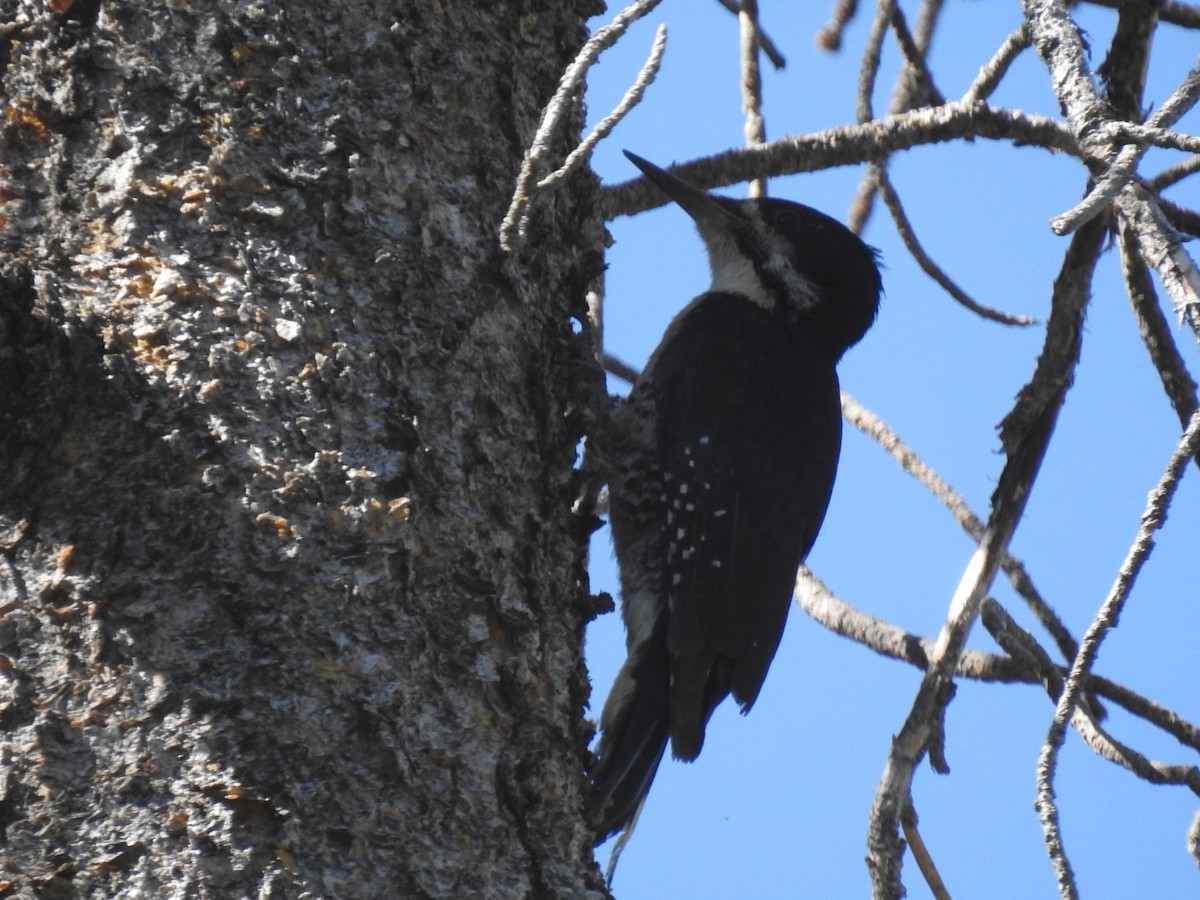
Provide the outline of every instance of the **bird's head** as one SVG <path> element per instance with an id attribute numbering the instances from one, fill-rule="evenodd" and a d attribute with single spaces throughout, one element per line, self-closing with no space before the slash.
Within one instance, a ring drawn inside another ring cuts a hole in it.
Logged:
<path id="1" fill-rule="evenodd" d="M 737 200 L 712 195 L 626 150 L 626 156 L 693 219 L 705 243 L 712 272 L 711 291 L 740 294 L 778 314 L 806 323 L 836 359 L 863 336 L 877 315 L 882 284 L 874 251 L 841 223 L 803 204 L 772 198 Z"/>

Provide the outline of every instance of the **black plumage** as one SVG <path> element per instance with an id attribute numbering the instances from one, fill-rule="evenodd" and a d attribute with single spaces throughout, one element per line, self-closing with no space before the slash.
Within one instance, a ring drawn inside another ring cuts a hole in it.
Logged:
<path id="1" fill-rule="evenodd" d="M 693 760 L 700 752 L 711 711 L 730 693 L 745 713 L 756 700 L 783 632 L 797 569 L 811 548 L 826 512 L 837 466 L 842 431 L 836 363 L 874 321 L 881 285 L 874 252 L 841 224 L 809 207 L 777 199 L 739 201 L 711 196 L 631 154 L 627 156 L 693 217 L 707 246 L 713 273 L 713 288 L 692 301 L 674 320 L 631 393 L 597 441 L 596 451 L 609 470 L 610 518 L 620 571 L 628 656 L 603 710 L 599 754 L 592 772 L 591 821 L 599 841 L 631 823 L 643 802 L 668 740 L 677 759 Z"/>

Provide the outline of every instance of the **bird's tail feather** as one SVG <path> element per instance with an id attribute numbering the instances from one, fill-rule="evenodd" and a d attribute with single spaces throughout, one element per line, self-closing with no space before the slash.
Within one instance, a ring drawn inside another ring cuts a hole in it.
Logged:
<path id="1" fill-rule="evenodd" d="M 665 636 L 657 633 L 631 653 L 615 682 L 601 718 L 602 730 L 597 762 L 591 773 L 592 786 L 589 815 L 598 843 L 625 827 L 635 818 L 655 776 L 668 740 L 670 659 L 665 647 Z"/>

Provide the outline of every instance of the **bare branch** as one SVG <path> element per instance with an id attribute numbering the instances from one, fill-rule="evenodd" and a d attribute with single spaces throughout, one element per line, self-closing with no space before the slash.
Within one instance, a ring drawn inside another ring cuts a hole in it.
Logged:
<path id="1" fill-rule="evenodd" d="M 1109 167 L 1105 175 L 1079 204 L 1066 212 L 1054 217 L 1050 221 L 1050 228 L 1058 235 L 1068 234 L 1110 207 L 1116 196 L 1129 181 L 1136 165 L 1146 148 L 1135 145 L 1126 145 L 1121 150 L 1116 159 Z"/>
<path id="2" fill-rule="evenodd" d="M 847 226 L 856 234 L 861 234 L 866 227 L 874 210 L 875 200 L 878 195 L 878 186 L 881 174 L 884 170 L 884 162 L 872 162 L 868 166 L 859 184 L 854 197 L 851 201 L 848 214 Z"/>
<path id="3" fill-rule="evenodd" d="M 890 19 L 907 62 L 896 80 L 887 114 L 893 115 L 925 105 L 940 105 L 946 101 L 934 84 L 925 59 L 931 43 L 935 24 L 942 7 L 942 0 L 923 0 L 918 12 L 916 34 L 910 34 L 903 14 L 898 4 L 892 3 Z M 888 156 L 872 162 L 865 173 L 851 202 L 848 225 L 856 233 L 861 233 L 871 216 L 882 177 L 886 175 Z M 862 73 L 871 67 L 872 83 L 879 65 L 879 47 L 868 41 L 864 52 Z M 860 120 L 864 109 L 869 110 L 869 103 L 863 104 L 864 83 L 860 74 L 859 112 Z M 882 22 L 883 6 L 877 9 L 876 23 Z M 873 90 L 873 83 L 866 88 Z"/>
<path id="4" fill-rule="evenodd" d="M 741 0 L 739 15 L 742 108 L 746 116 L 744 128 L 745 143 L 749 148 L 765 144 L 765 125 L 762 115 L 762 86 L 758 58 L 760 44 L 757 0 Z M 749 197 L 754 198 L 766 196 L 766 179 L 756 178 L 749 181 Z"/>
<path id="5" fill-rule="evenodd" d="M 879 444 L 901 467 L 905 472 L 912 476 L 949 510 L 954 518 L 976 542 L 982 537 L 983 525 L 971 510 L 963 497 L 939 475 L 878 416 L 843 390 L 841 394 L 842 413 L 848 422 Z"/>
<path id="6" fill-rule="evenodd" d="M 592 327 L 594 356 L 603 370 L 632 385 L 637 379 L 639 372 L 634 368 L 606 350 L 604 343 L 604 332 L 603 297 L 594 290 L 587 294 L 588 317 Z"/>
<path id="7" fill-rule="evenodd" d="M 875 118 L 872 106 L 872 97 L 880 66 L 882 44 L 896 8 L 896 0 L 879 0 L 865 44 L 860 67 L 856 106 L 857 119 L 860 124 L 868 122 Z"/>
<path id="8" fill-rule="evenodd" d="M 1164 784 L 1185 785 L 1200 797 L 1200 769 L 1194 766 L 1169 764 L 1150 759 L 1129 746 L 1117 740 L 1095 721 L 1082 703 L 1072 714 L 1071 725 L 1091 750 L 1104 760 L 1119 766 L 1151 784 Z"/>
<path id="9" fill-rule="evenodd" d="M 1200 154 L 1196 154 L 1174 165 L 1146 181 L 1145 185 L 1148 190 L 1156 194 L 1189 176 L 1200 172 Z"/>
<path id="10" fill-rule="evenodd" d="M 1109 126 L 1114 142 L 1119 141 L 1133 143 L 1144 149 L 1152 146 L 1177 150 L 1193 154 L 1200 153 L 1200 137 L 1181 133 L 1173 130 L 1153 126 L 1149 123 L 1142 125 L 1130 122 L 1117 122 Z"/>
<path id="11" fill-rule="evenodd" d="M 1121 220 L 1118 232 L 1122 272 L 1128 296 L 1136 318 L 1140 336 L 1158 373 L 1164 389 L 1183 426 L 1185 425 L 1200 404 L 1196 385 L 1176 345 L 1171 331 L 1159 305 L 1157 296 L 1145 262 L 1137 235 L 1128 222 Z"/>
<path id="12" fill-rule="evenodd" d="M 1181 84 L 1153 115 L 1147 120 L 1146 125 L 1152 128 L 1168 128 L 1194 107 L 1200 99 L 1200 65 L 1196 65 Z"/>
<path id="13" fill-rule="evenodd" d="M 758 31 L 758 41 L 763 53 L 776 70 L 781 70 L 786 67 L 786 59 L 765 31 L 760 27 Z M 717 0 L 721 5 L 732 14 L 739 15 L 741 8 L 737 0 Z"/>
<path id="14" fill-rule="evenodd" d="M 1056 665 L 1048 654 L 1030 633 L 1018 625 L 1002 605 L 990 597 L 985 600 L 981 610 L 981 622 L 997 644 L 1013 659 L 1019 662 L 1040 681 L 1052 701 L 1056 702 L 1065 679 L 1065 668 Z M 1091 698 L 1085 698 L 1086 705 L 1092 706 Z"/>
<path id="15" fill-rule="evenodd" d="M 1003 139 L 1079 155 L 1076 145 L 1066 128 L 1051 118 L 977 104 L 953 102 L 936 107 L 923 108 L 854 126 L 843 126 L 809 135 L 786 136 L 755 148 L 732 151 L 673 168 L 674 172 L 699 187 L 708 189 L 736 183 L 764 173 L 783 175 L 814 171 L 839 165 L 858 164 L 916 146 L 939 143 L 970 135 L 976 139 Z M 602 201 L 605 219 L 634 214 L 669 202 L 642 178 L 605 188 Z"/>
<path id="16" fill-rule="evenodd" d="M 909 251 L 923 271 L 946 291 L 954 300 L 981 317 L 1007 325 L 1027 326 L 1039 322 L 1035 317 L 1014 315 L 985 306 L 974 300 L 945 273 L 928 255 L 918 240 L 906 215 L 898 195 L 885 170 L 881 166 L 877 172 L 877 185 L 886 206 L 891 214 L 899 235 Z"/>
<path id="17" fill-rule="evenodd" d="M 950 900 L 950 895 L 925 844 L 918 827 L 918 818 L 910 797 L 901 818 L 904 835 L 922 874 L 935 900 Z"/>
<path id="18" fill-rule="evenodd" d="M 1186 28 L 1200 29 L 1200 7 L 1168 0 L 1158 7 L 1157 13 L 1160 20 L 1164 22 Z M 1126 0 L 1085 0 L 1093 5 L 1120 10 Z"/>
<path id="19" fill-rule="evenodd" d="M 1117 24 L 1106 57 L 1096 71 L 1101 78 L 1105 94 L 1116 118 L 1132 122 L 1140 122 L 1144 118 L 1143 99 L 1153 37 L 1157 24 L 1157 0 L 1131 0 L 1119 9 Z"/>
<path id="20" fill-rule="evenodd" d="M 1081 642 L 1079 651 L 1072 665 L 1037 765 L 1038 796 L 1036 806 L 1043 825 L 1044 838 L 1059 882 L 1060 894 L 1065 898 L 1077 898 L 1078 892 L 1063 846 L 1053 785 L 1059 751 L 1063 743 L 1067 723 L 1074 718 L 1080 693 L 1104 638 L 1115 625 L 1141 568 L 1152 550 L 1154 534 L 1161 526 L 1187 462 L 1200 450 L 1200 410 L 1193 416 L 1158 483 L 1150 494 L 1138 532 L 1111 590 Z"/>
<path id="21" fill-rule="evenodd" d="M 923 0 L 918 10 L 916 27 L 914 33 L 914 41 L 922 56 L 927 55 L 932 45 L 932 41 L 936 24 L 946 0 Z"/>
<path id="22" fill-rule="evenodd" d="M 795 592 L 795 601 L 816 623 L 881 655 L 924 670 L 934 649 L 933 639 L 913 634 L 859 610 L 837 596 L 808 569 L 802 567 L 798 574 Z M 1002 606 L 989 597 L 983 604 L 982 621 L 1009 657 L 965 649 L 959 660 L 954 676 L 986 683 L 1015 683 L 1052 685 L 1055 690 L 1046 692 L 1055 703 L 1067 676 L 1066 667 L 1052 664 L 1049 657 L 1028 632 L 1018 626 Z M 1106 678 L 1089 673 L 1086 683 L 1087 694 L 1103 697 L 1174 737 L 1181 745 L 1200 751 L 1200 729 L 1178 714 Z"/>
<path id="23" fill-rule="evenodd" d="M 1189 110 L 1200 98 L 1200 65 L 1192 70 L 1179 87 L 1142 127 L 1129 123 L 1115 123 L 1111 129 L 1103 129 L 1112 133 L 1115 139 L 1124 137 L 1138 142 L 1123 146 L 1086 198 L 1071 210 L 1051 220 L 1051 228 L 1058 234 L 1068 233 L 1109 206 L 1132 178 L 1135 167 L 1149 145 L 1158 143 L 1200 153 L 1200 139 L 1171 134 L 1165 130 Z"/>
<path id="24" fill-rule="evenodd" d="M 1163 197 L 1159 197 L 1157 202 L 1163 213 L 1165 219 L 1171 228 L 1181 233 L 1180 237 L 1187 235 L 1200 238 L 1200 211 L 1183 207 Z"/>
<path id="25" fill-rule="evenodd" d="M 1050 72 L 1054 93 L 1066 115 L 1069 128 L 1089 155 L 1096 152 L 1097 139 L 1093 135 L 1093 127 L 1105 106 L 1097 90 L 1087 63 L 1089 53 L 1076 24 L 1070 17 L 1066 5 L 1056 0 L 1023 0 L 1025 20 L 1035 47 Z M 1105 149 L 1106 142 L 1100 139 L 1101 150 Z M 1096 154 L 1103 159 L 1103 152 Z"/>
<path id="26" fill-rule="evenodd" d="M 1200 752 L 1200 729 L 1179 714 L 1156 703 L 1114 682 L 1090 673 L 1087 680 L 1087 690 L 1110 701 L 1168 733 L 1183 745 Z M 1059 669 L 1064 679 L 1066 675 L 1065 669 Z"/>
<path id="27" fill-rule="evenodd" d="M 1032 380 L 1024 388 L 1002 428 L 1002 442 L 1008 457 L 992 499 L 992 513 L 979 546 L 963 574 L 910 714 L 892 744 L 869 818 L 868 863 L 876 898 L 901 897 L 899 813 L 909 792 L 916 763 L 929 751 L 953 688 L 953 674 L 997 568 L 1017 525 L 1038 472 L 1079 357 L 1082 325 L 1093 272 L 1106 230 L 1104 220 L 1094 220 L 1074 235 L 1055 286 L 1044 348 Z"/>
<path id="28" fill-rule="evenodd" d="M 1029 29 L 1023 24 L 1009 35 L 991 59 L 980 71 L 963 96 L 962 101 L 968 103 L 986 101 L 995 90 L 1017 57 L 1032 44 Z"/>
<path id="29" fill-rule="evenodd" d="M 920 105 L 937 105 L 945 102 L 945 98 L 937 87 L 925 58 L 926 47 L 920 45 L 910 32 L 902 9 L 896 5 L 892 18 L 892 28 L 905 60 L 905 70 L 895 92 L 890 112 L 894 112 Z"/>
<path id="30" fill-rule="evenodd" d="M 815 43 L 818 48 L 831 52 L 839 50 L 841 46 L 842 33 L 845 27 L 857 12 L 857 0 L 837 0 L 830 21 L 819 30 L 815 38 Z"/>
<path id="31" fill-rule="evenodd" d="M 881 419 L 843 391 L 842 396 L 842 410 L 846 420 L 875 441 L 909 474 L 928 490 L 943 504 L 966 533 L 977 543 L 983 539 L 985 527 L 963 498 L 929 466 Z M 1077 644 L 1067 628 L 1034 586 L 1023 564 L 1006 551 L 1000 564 L 1014 589 L 1023 599 L 1052 638 L 1065 659 L 1073 659 L 1077 651 Z"/>
<path id="32" fill-rule="evenodd" d="M 602 52 L 612 46 L 625 32 L 631 24 L 653 10 L 662 0 L 637 0 L 615 17 L 611 23 L 598 30 L 583 46 L 572 63 L 565 71 L 553 96 L 543 111 L 538 128 L 523 161 L 509 209 L 500 227 L 500 246 L 507 252 L 513 251 L 516 237 L 523 235 L 528 219 L 527 207 L 532 198 L 535 181 L 550 150 L 550 146 L 568 112 L 575 107 L 583 93 L 583 82 L 587 72 Z"/>
<path id="33" fill-rule="evenodd" d="M 880 655 L 902 661 L 921 669 L 926 668 L 934 649 L 934 643 L 931 639 L 912 634 L 899 627 L 862 612 L 837 596 L 806 567 L 800 567 L 794 595 L 797 604 L 816 622 L 836 634 L 854 641 Z M 959 659 L 955 674 L 975 681 L 1037 684 L 1037 674 L 1014 659 L 978 651 L 965 651 Z"/>
<path id="34" fill-rule="evenodd" d="M 1142 249 L 1143 259 L 1155 268 L 1178 316 L 1189 324 L 1200 338 L 1200 275 L 1193 260 L 1183 248 L 1178 235 L 1167 220 L 1157 199 L 1136 183 L 1127 186 L 1118 199 L 1116 209 L 1121 218 L 1136 233 Z"/>
<path id="35" fill-rule="evenodd" d="M 656 78 L 666 46 L 667 33 L 665 25 L 660 25 L 658 29 L 649 55 L 633 84 L 626 92 L 616 107 L 594 127 L 591 133 L 568 156 L 560 168 L 540 181 L 536 187 L 543 190 L 556 185 L 568 177 L 589 159 L 596 144 L 607 136 L 613 129 L 641 99 L 645 90 Z"/>
<path id="36" fill-rule="evenodd" d="M 603 369 L 609 373 L 631 385 L 635 383 L 639 375 L 638 370 L 614 355 L 605 351 L 600 354 L 598 361 Z"/>

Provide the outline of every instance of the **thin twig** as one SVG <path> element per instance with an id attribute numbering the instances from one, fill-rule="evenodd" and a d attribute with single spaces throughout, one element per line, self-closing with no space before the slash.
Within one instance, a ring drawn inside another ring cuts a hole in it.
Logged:
<path id="1" fill-rule="evenodd" d="M 1126 291 L 1135 315 L 1140 336 L 1149 353 L 1167 396 L 1180 420 L 1181 425 L 1185 425 L 1200 404 L 1196 385 L 1178 348 L 1166 319 L 1162 312 L 1136 233 L 1127 222 L 1122 221 L 1118 231 L 1121 265 Z"/>
<path id="2" fill-rule="evenodd" d="M 1134 142 L 1125 144 L 1107 167 L 1107 171 L 1082 201 L 1070 210 L 1051 219 L 1051 228 L 1058 235 L 1069 233 L 1104 209 L 1108 208 L 1132 178 L 1135 167 L 1147 148 L 1155 143 L 1166 142 L 1170 133 L 1165 130 L 1187 112 L 1200 98 L 1200 64 L 1188 74 L 1181 84 L 1142 127 L 1128 122 L 1112 123 L 1110 131 L 1115 138 Z M 1183 141 L 1183 146 L 1190 148 L 1193 143 L 1200 151 L 1200 139 L 1191 138 Z M 1178 146 L 1174 141 L 1184 136 L 1175 136 L 1163 145 Z"/>
<path id="3" fill-rule="evenodd" d="M 901 239 L 922 270 L 960 304 L 983 318 L 1013 326 L 1025 326 L 1036 324 L 1039 320 L 1034 317 L 1016 315 L 993 309 L 977 302 L 950 278 L 928 255 L 918 240 L 902 205 L 900 199 L 885 170 L 881 167 L 878 172 L 878 189 L 892 217 Z"/>
<path id="4" fill-rule="evenodd" d="M 934 640 L 913 634 L 899 627 L 857 609 L 836 595 L 807 568 L 800 567 L 795 588 L 795 600 L 810 618 L 832 632 L 855 642 L 880 655 L 907 663 L 921 669 L 926 669 L 934 649 Z M 954 675 L 984 682 L 1037 684 L 1037 673 L 1016 660 L 981 651 L 966 650 L 959 659 Z"/>
<path id="5" fill-rule="evenodd" d="M 1080 230 L 1072 240 L 1054 289 L 1044 348 L 1035 371 L 1003 425 L 1001 435 L 1007 458 L 992 499 L 992 510 L 986 530 L 960 581 L 911 711 L 892 744 L 869 816 L 868 863 L 875 898 L 899 898 L 904 891 L 900 876 L 902 844 L 898 831 L 903 798 L 909 795 L 915 767 L 932 745 L 953 689 L 953 673 L 1003 555 L 1022 515 L 1079 359 L 1083 319 L 1094 270 L 1106 232 L 1106 221 L 1097 219 Z"/>
<path id="6" fill-rule="evenodd" d="M 1079 703 L 1072 713 L 1071 726 L 1080 736 L 1084 742 L 1097 756 L 1126 770 L 1150 784 L 1165 785 L 1185 785 L 1200 797 L 1200 770 L 1196 766 L 1184 764 L 1170 764 L 1151 759 L 1116 739 L 1093 719 L 1085 704 Z"/>
<path id="7" fill-rule="evenodd" d="M 895 93 L 896 103 L 889 111 L 894 112 L 920 105 L 937 105 L 945 102 L 945 98 L 935 84 L 932 73 L 929 69 L 925 57 L 925 48 L 919 45 L 909 30 L 906 18 L 901 8 L 896 6 L 891 20 L 892 28 L 905 61 L 905 71 L 901 77 L 902 81 Z"/>
<path id="8" fill-rule="evenodd" d="M 588 312 L 593 338 L 593 354 L 603 370 L 617 377 L 631 385 L 636 382 L 639 372 L 634 368 L 606 350 L 604 343 L 604 299 L 597 291 L 590 291 L 587 296 Z"/>
<path id="9" fill-rule="evenodd" d="M 819 29 L 814 41 L 817 48 L 830 52 L 840 50 L 843 31 L 851 19 L 855 16 L 858 6 L 857 0 L 837 0 L 830 21 Z"/>
<path id="10" fill-rule="evenodd" d="M 905 61 L 894 86 L 887 113 L 892 115 L 924 105 L 938 105 L 945 102 L 944 97 L 935 85 L 927 60 L 938 17 L 942 9 L 943 0 L 923 0 L 918 10 L 915 30 L 910 34 L 905 15 L 897 3 L 892 9 L 891 24 Z"/>
<path id="11" fill-rule="evenodd" d="M 944 505 L 963 530 L 977 543 L 982 539 L 986 527 L 960 494 L 940 476 L 880 418 L 843 391 L 842 396 L 842 412 L 847 421 L 874 440 L 910 475 Z M 1065 660 L 1074 659 L 1078 645 L 1065 625 L 1036 589 L 1023 564 L 1006 551 L 999 563 L 1014 589 L 1022 598 L 1052 638 Z"/>
<path id="12" fill-rule="evenodd" d="M 882 45 L 896 6 L 896 0 L 880 0 L 867 37 L 861 61 L 857 93 L 856 108 L 857 120 L 860 124 L 868 122 L 875 118 L 872 106 L 872 97 L 880 66 Z"/>
<path id="13" fill-rule="evenodd" d="M 942 105 L 945 99 L 935 86 L 925 58 L 929 50 L 937 18 L 942 8 L 942 0 L 923 0 L 918 13 L 916 33 L 910 35 L 904 15 L 896 2 L 891 3 L 888 17 L 907 61 L 897 79 L 888 108 L 888 116 L 926 105 Z M 889 157 L 885 155 L 868 166 L 851 202 L 848 223 L 851 230 L 858 234 L 864 230 L 873 211 L 881 178 L 886 172 Z M 873 115 L 870 108 L 870 94 L 874 89 L 874 80 L 877 76 L 882 32 L 876 44 L 874 29 L 864 50 L 861 66 L 857 110 L 861 123 L 865 114 Z M 886 3 L 880 4 L 872 27 L 882 26 Z"/>
<path id="14" fill-rule="evenodd" d="M 765 124 L 762 115 L 762 85 L 758 59 L 760 45 L 757 0 L 741 0 L 738 18 L 740 30 L 740 56 L 742 107 L 746 117 L 744 129 L 746 147 L 760 146 L 766 142 Z M 748 193 L 751 198 L 766 197 L 766 178 L 755 178 L 748 183 Z"/>
<path id="15" fill-rule="evenodd" d="M 1200 171 L 1200 153 L 1177 163 L 1145 182 L 1146 189 L 1156 194 L 1167 188 Z"/>
<path id="16" fill-rule="evenodd" d="M 1080 649 L 1072 665 L 1037 765 L 1038 796 L 1036 806 L 1043 828 L 1044 839 L 1058 879 L 1061 896 L 1066 900 L 1078 897 L 1078 891 L 1063 845 L 1053 785 L 1059 752 L 1064 740 L 1067 723 L 1072 720 L 1084 684 L 1105 636 L 1115 626 L 1135 581 L 1154 545 L 1153 536 L 1162 524 L 1188 460 L 1200 450 L 1200 411 L 1196 411 L 1171 457 L 1163 474 L 1149 496 L 1137 534 L 1108 595 L 1080 643 Z"/>
<path id="17" fill-rule="evenodd" d="M 1200 211 L 1181 206 L 1166 198 L 1160 197 L 1156 200 L 1171 228 L 1183 235 L 1188 235 L 1194 237 L 1200 237 Z"/>
<path id="18" fill-rule="evenodd" d="M 1029 632 L 1017 624 L 1001 604 L 990 597 L 985 600 L 981 612 L 981 623 L 996 642 L 1010 657 L 1020 662 L 1029 670 L 1035 673 L 1052 701 L 1057 702 L 1065 677 L 1065 669 L 1055 664 L 1046 651 Z M 1090 710 L 1096 704 L 1089 696 L 1085 701 Z"/>
<path id="19" fill-rule="evenodd" d="M 537 189 L 543 190 L 556 185 L 570 176 L 574 171 L 587 162 L 596 144 L 607 136 L 613 129 L 641 99 L 645 90 L 656 78 L 666 46 L 667 33 L 665 25 L 659 25 L 649 55 L 633 84 L 626 92 L 616 107 L 594 127 L 590 134 L 569 154 L 560 168 L 537 183 Z"/>
<path id="20" fill-rule="evenodd" d="M 1024 23 L 1005 39 L 990 61 L 982 67 L 974 80 L 962 97 L 963 103 L 985 102 L 995 90 L 1017 57 L 1032 44 L 1028 27 Z"/>
<path id="21" fill-rule="evenodd" d="M 517 237 L 523 235 L 528 221 L 528 206 L 532 198 L 535 182 L 550 151 L 551 144 L 568 112 L 575 108 L 583 94 L 583 82 L 587 72 L 602 52 L 612 46 L 625 32 L 633 22 L 643 17 L 655 8 L 662 0 L 637 0 L 616 16 L 610 24 L 599 29 L 583 46 L 572 63 L 564 72 L 553 96 L 543 111 L 539 125 L 524 158 L 509 209 L 499 229 L 501 249 L 512 253 Z"/>
<path id="22" fill-rule="evenodd" d="M 874 441 L 898 463 L 905 472 L 911 476 L 949 510 L 957 523 L 977 542 L 982 536 L 983 525 L 970 508 L 964 498 L 929 465 L 881 418 L 844 390 L 840 393 L 842 414 L 849 423 Z"/>
<path id="23" fill-rule="evenodd" d="M 932 41 L 945 0 L 923 0 L 918 10 L 916 27 L 914 31 L 914 41 L 923 56 L 927 55 L 932 45 Z"/>
<path id="24" fill-rule="evenodd" d="M 763 53 L 776 70 L 786 69 L 786 59 L 766 32 L 760 27 L 758 31 L 758 41 Z M 718 0 L 721 6 L 734 15 L 739 15 L 741 7 L 737 0 Z"/>
<path id="25" fill-rule="evenodd" d="M 918 818 L 910 797 L 907 802 L 901 820 L 905 837 L 921 872 L 935 900 L 951 900 L 950 895 L 921 835 L 918 826 Z"/>
<path id="26" fill-rule="evenodd" d="M 1182 745 L 1200 752 L 1200 729 L 1181 715 L 1146 698 L 1127 688 L 1108 679 L 1089 673 L 1087 681 L 1087 690 L 1110 701 L 1136 716 L 1154 725 L 1173 737 Z M 1062 678 L 1066 678 L 1066 669 L 1061 669 Z"/>
<path id="27" fill-rule="evenodd" d="M 880 65 L 882 44 L 897 0 L 880 0 L 865 44 L 861 62 L 856 101 L 856 116 L 860 125 L 874 120 L 872 97 Z M 848 226 L 855 234 L 860 234 L 866 226 L 871 214 L 877 189 L 879 175 L 886 160 L 886 156 L 881 160 L 872 160 L 850 205 Z"/>
<path id="28" fill-rule="evenodd" d="M 618 357 L 605 351 L 598 356 L 598 362 L 604 371 L 624 381 L 631 386 L 635 383 L 640 373 L 636 368 L 626 363 Z"/>
<path id="29" fill-rule="evenodd" d="M 932 639 L 911 633 L 859 610 L 837 596 L 808 569 L 801 567 L 795 587 L 795 601 L 813 621 L 837 635 L 849 639 L 882 656 L 906 663 L 922 670 L 926 669 L 935 647 Z M 999 634 L 998 643 L 1014 655 L 1002 656 L 981 651 L 963 650 L 954 675 L 983 683 L 1044 685 L 1047 678 L 1053 678 L 1058 686 L 1053 697 L 1056 703 L 1067 674 L 1066 666 L 1049 664 L 1049 658 L 1028 632 L 1016 625 L 1002 606 L 989 597 L 983 604 L 982 615 L 990 633 Z M 1086 683 L 1087 692 L 1110 701 L 1175 738 L 1182 745 L 1200 752 L 1200 729 L 1179 714 L 1107 678 L 1089 673 Z M 1018 632 L 1028 642 L 1013 643 L 1003 631 Z M 1032 653 L 1026 647 L 1037 648 Z"/>
<path id="30" fill-rule="evenodd" d="M 1114 141 L 1133 143 L 1144 149 L 1154 147 L 1177 150 L 1192 154 L 1200 153 L 1200 136 L 1190 135 L 1165 128 L 1156 127 L 1148 123 L 1143 125 L 1132 122 L 1115 122 L 1108 127 Z"/>
<path id="31" fill-rule="evenodd" d="M 861 235 L 867 225 L 874 210 L 875 200 L 878 195 L 878 184 L 885 165 L 883 162 L 871 162 L 861 178 L 850 204 L 847 219 L 847 227 L 856 234 Z"/>
<path id="32" fill-rule="evenodd" d="M 598 357 L 598 361 L 604 371 L 609 373 L 631 385 L 635 383 L 639 375 L 638 370 L 614 355 L 604 350 Z"/>

